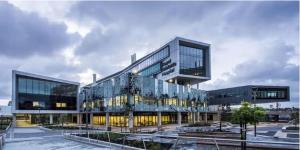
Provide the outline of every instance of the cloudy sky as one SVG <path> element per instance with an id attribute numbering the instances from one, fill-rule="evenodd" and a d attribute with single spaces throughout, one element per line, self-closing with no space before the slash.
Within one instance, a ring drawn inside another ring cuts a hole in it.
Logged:
<path id="1" fill-rule="evenodd" d="M 136 52 L 138 58 L 158 48 L 170 40 L 178 36 L 208 43 L 212 45 L 212 81 L 201 84 L 201 88 L 208 90 L 250 84 L 279 85 L 288 85 L 291 89 L 291 102 L 282 104 L 282 106 L 298 106 L 299 94 L 299 2 L 293 2 L 43 2 L 35 3 L 15 1 L 0 2 L 0 104 L 6 104 L 11 98 L 11 73 L 12 69 L 75 81 L 85 84 L 91 82 L 93 73 L 97 73 L 99 78 L 112 74 L 130 64 L 130 55 Z"/>

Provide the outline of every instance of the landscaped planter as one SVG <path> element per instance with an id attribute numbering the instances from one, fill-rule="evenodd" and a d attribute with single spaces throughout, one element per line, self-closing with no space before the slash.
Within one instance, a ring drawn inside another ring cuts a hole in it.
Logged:
<path id="1" fill-rule="evenodd" d="M 171 148 L 173 144 L 169 143 L 161 143 L 149 141 L 144 141 L 146 142 L 135 140 L 128 140 L 128 139 L 124 141 L 125 134 L 114 133 L 110 132 L 109 134 L 110 140 L 111 143 L 118 144 L 122 146 L 123 146 L 123 144 L 130 147 L 134 147 L 140 149 L 144 149 L 144 142 L 145 144 L 145 145 L 148 150 L 167 150 Z M 87 138 L 88 137 L 93 140 L 108 142 L 109 142 L 108 136 L 107 133 L 103 132 L 104 133 L 90 134 L 78 134 L 73 136 L 76 136 L 83 137 Z"/>
<path id="2" fill-rule="evenodd" d="M 87 130 L 86 129 L 86 127 L 71 126 L 63 126 L 63 127 L 60 125 L 44 125 L 43 127 L 48 129 L 55 130 L 81 130 L 79 129 L 83 130 Z M 95 128 L 87 128 L 88 130 L 92 130 Z"/>
<path id="3" fill-rule="evenodd" d="M 282 131 L 285 132 L 297 132 L 298 134 L 299 130 L 299 126 L 286 126 L 282 128 Z"/>

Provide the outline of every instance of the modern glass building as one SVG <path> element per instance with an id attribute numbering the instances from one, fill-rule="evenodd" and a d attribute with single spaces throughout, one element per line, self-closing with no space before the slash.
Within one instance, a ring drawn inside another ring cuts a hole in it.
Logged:
<path id="1" fill-rule="evenodd" d="M 224 105 L 234 105 L 239 104 L 244 100 L 253 101 L 253 92 L 255 91 L 255 99 L 256 103 L 264 103 L 285 101 L 289 101 L 289 87 L 279 86 L 247 86 L 209 91 L 200 90 L 198 85 L 203 82 L 210 80 L 211 76 L 210 51 L 210 44 L 205 43 L 177 37 L 153 52 L 137 60 L 132 55 L 132 63 L 127 67 L 116 73 L 96 81 L 95 75 L 93 82 L 79 89 L 79 83 L 73 82 L 17 71 L 13 71 L 12 113 L 15 115 L 14 119 L 20 122 L 32 124 L 43 122 L 50 123 L 54 123 L 62 119 L 62 114 L 65 114 L 68 122 L 87 123 L 94 125 L 105 125 L 107 128 L 111 126 L 126 127 L 133 131 L 136 127 L 151 126 L 160 126 L 164 124 L 172 124 L 193 123 L 199 121 L 213 121 L 218 120 L 218 112 L 207 106 Z"/>
<path id="2" fill-rule="evenodd" d="M 83 118 L 87 117 L 86 113 L 90 114 L 88 120 L 93 124 L 111 126 L 127 126 L 130 128 L 136 127 L 177 123 L 178 124 L 198 121 L 207 119 L 207 109 L 206 92 L 199 89 L 193 89 L 191 85 L 197 84 L 210 79 L 210 45 L 205 43 L 199 42 L 177 37 L 157 50 L 134 62 L 129 66 L 119 72 L 90 84 L 82 88 L 80 92 L 80 111 Z M 84 121 L 88 118 L 82 120 Z"/>
<path id="3" fill-rule="evenodd" d="M 66 122 L 76 122 L 77 115 L 78 109 L 77 104 L 78 104 L 77 100 L 79 87 L 79 83 L 72 82 L 38 75 L 31 74 L 23 72 L 13 70 L 13 87 L 12 112 L 15 117 L 17 125 L 35 124 L 44 123 L 49 123 L 51 124 L 59 121 L 61 114 L 65 114 Z"/>

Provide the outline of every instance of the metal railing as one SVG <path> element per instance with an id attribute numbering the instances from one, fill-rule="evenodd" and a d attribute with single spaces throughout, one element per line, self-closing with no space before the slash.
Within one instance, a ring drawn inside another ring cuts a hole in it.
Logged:
<path id="1" fill-rule="evenodd" d="M 135 136 L 139 136 L 135 138 L 140 139 L 140 141 L 144 143 L 143 144 L 144 149 L 147 149 L 146 145 L 146 141 L 148 140 L 152 140 L 152 142 L 154 138 L 158 138 L 163 139 L 163 138 L 174 139 L 173 149 L 178 149 L 181 144 L 180 141 L 185 141 L 192 142 L 194 139 L 195 143 L 193 144 L 214 145 L 215 145 L 216 149 L 221 149 L 220 146 L 222 146 L 222 142 L 227 142 L 226 146 L 230 146 L 228 143 L 240 143 L 244 142 L 248 144 L 255 144 L 255 146 L 266 146 L 267 145 L 257 145 L 258 144 L 266 144 L 270 147 L 272 143 L 274 148 L 279 145 L 282 147 L 290 146 L 293 147 L 299 147 L 299 143 L 288 142 L 270 141 L 262 141 L 244 140 L 234 139 L 218 138 L 202 137 L 198 137 L 176 136 L 163 135 L 155 134 L 150 134 L 128 133 L 112 132 L 104 131 L 99 131 L 93 130 L 95 131 L 88 131 L 88 142 L 93 143 L 91 142 L 97 143 L 104 142 L 110 149 L 114 148 L 112 146 L 118 147 L 124 149 L 141 149 L 125 145 L 125 143 L 126 139 L 130 136 L 134 137 Z M 64 133 L 64 136 L 69 138 L 70 139 L 85 140 L 82 138 L 78 138 L 80 137 L 76 135 L 82 134 L 86 134 L 86 132 L 84 131 L 68 131 Z M 123 138 L 123 145 L 114 143 L 111 140 L 110 133 L 116 133 L 125 135 Z M 107 134 L 108 142 L 100 141 L 99 137 L 97 135 L 96 139 L 90 139 L 90 135 L 93 134 L 101 134 L 99 133 L 103 133 Z M 210 142 L 199 143 L 198 144 L 199 140 L 208 141 Z M 237 145 L 232 145 L 232 146 L 236 146 Z M 279 148 L 281 147 L 276 147 Z M 294 148 L 289 148 L 292 149 Z"/>
<path id="2" fill-rule="evenodd" d="M 143 146 L 145 150 L 147 149 L 146 144 L 146 139 L 149 139 L 149 137 L 141 137 L 144 136 L 148 136 L 152 134 L 140 134 L 126 133 L 107 131 L 103 131 L 91 130 L 87 132 L 84 130 L 80 131 L 78 130 L 74 131 L 65 131 L 63 132 L 63 136 L 68 139 L 72 139 L 83 142 L 87 142 L 91 144 L 96 144 L 105 143 L 108 148 L 113 149 L 114 147 L 118 147 L 122 149 L 142 150 L 141 149 L 141 148 L 132 147 L 124 144 L 128 136 L 130 135 L 134 135 L 141 136 L 139 139 L 143 144 Z M 115 133 L 125 135 L 122 137 L 123 143 L 121 144 L 113 143 L 111 138 L 110 133 Z M 107 137 L 108 141 L 101 141 L 99 138 L 99 136 L 96 136 L 96 139 L 91 139 L 90 136 L 92 134 L 101 134 L 99 133 L 107 134 Z M 81 134 L 87 134 L 87 139 L 83 137 L 78 136 L 76 135 L 80 135 Z"/>
<path id="3" fill-rule="evenodd" d="M 0 133 L 0 150 L 2 150 L 4 146 L 5 142 L 6 135 L 12 124 L 11 121 L 10 123 L 6 128 L 5 130 Z"/>
<path id="4" fill-rule="evenodd" d="M 176 150 L 176 148 L 180 140 L 193 140 L 191 139 L 198 140 L 208 140 L 212 141 L 215 145 L 218 150 L 220 145 L 221 145 L 220 141 L 231 142 L 235 142 L 239 143 L 243 142 L 247 143 L 264 144 L 273 144 L 273 146 L 276 145 L 288 146 L 288 145 L 292 146 L 296 146 L 299 147 L 299 142 L 297 143 L 292 142 L 288 142 L 270 141 L 261 141 L 245 140 L 233 139 L 217 138 L 199 137 L 194 137 L 178 136 L 174 136 L 160 135 L 156 135 L 156 137 L 169 138 L 175 138 L 176 140 L 176 141 L 174 146 Z"/>

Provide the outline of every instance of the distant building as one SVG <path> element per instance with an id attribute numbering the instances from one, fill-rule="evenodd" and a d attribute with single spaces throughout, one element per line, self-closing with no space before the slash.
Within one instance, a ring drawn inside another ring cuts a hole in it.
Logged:
<path id="1" fill-rule="evenodd" d="M 287 86 L 276 86 L 254 85 L 246 85 L 248 86 L 244 86 L 229 88 L 216 90 L 208 91 L 209 106 L 210 105 L 219 105 L 224 104 L 237 105 L 241 104 L 242 101 L 246 101 L 252 103 L 258 103 L 256 104 L 262 103 L 283 102 L 289 101 L 290 98 L 289 93 L 289 87 Z"/>
<path id="2" fill-rule="evenodd" d="M 12 117 L 11 106 L 0 106 L 0 117 Z"/>
<path id="3" fill-rule="evenodd" d="M 13 90 L 12 95 L 12 112 L 17 124 L 19 120 L 19 122 L 25 124 L 37 124 L 42 122 L 45 123 L 57 123 L 59 119 L 61 114 L 66 115 L 68 119 L 65 120 L 71 122 L 76 122 L 77 115 L 78 111 L 78 101 L 77 96 L 79 87 L 79 83 L 52 78 L 33 74 L 13 70 L 12 75 L 13 78 L 12 83 Z"/>

